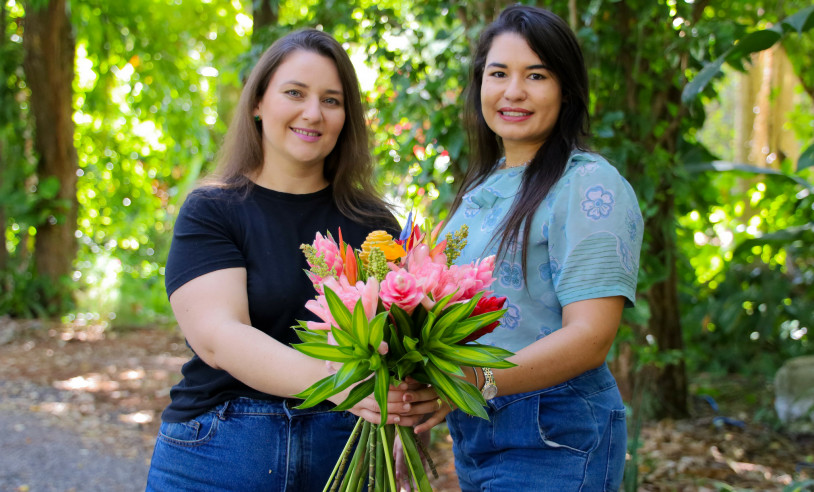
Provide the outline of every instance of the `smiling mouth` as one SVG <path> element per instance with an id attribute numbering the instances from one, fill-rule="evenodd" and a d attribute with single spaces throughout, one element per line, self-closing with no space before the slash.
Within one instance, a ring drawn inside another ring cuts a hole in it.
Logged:
<path id="1" fill-rule="evenodd" d="M 293 128 L 292 126 L 291 130 L 295 133 L 314 138 L 321 136 L 321 133 L 316 131 L 298 128 Z"/>
<path id="2" fill-rule="evenodd" d="M 505 111 L 499 111 L 500 114 L 504 116 L 515 117 L 519 117 L 528 116 L 532 114 L 531 112 L 519 111 L 507 111 L 503 110 Z"/>

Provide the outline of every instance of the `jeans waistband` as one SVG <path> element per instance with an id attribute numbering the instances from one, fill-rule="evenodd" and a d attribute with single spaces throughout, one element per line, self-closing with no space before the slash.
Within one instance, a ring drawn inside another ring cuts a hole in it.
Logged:
<path id="1" fill-rule="evenodd" d="M 284 415 L 291 417 L 330 411 L 336 406 L 329 402 L 323 402 L 318 404 L 313 407 L 305 409 L 300 409 L 294 408 L 304 401 L 300 399 L 278 397 L 274 399 L 264 400 L 248 398 L 249 397 L 238 397 L 225 402 L 213 409 L 217 413 L 219 417 L 223 418 L 229 415 L 246 414 L 257 415 Z"/>

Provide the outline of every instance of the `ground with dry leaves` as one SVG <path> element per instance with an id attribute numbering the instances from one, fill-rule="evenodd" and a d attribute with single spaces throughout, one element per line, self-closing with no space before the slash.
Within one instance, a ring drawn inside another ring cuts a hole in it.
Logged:
<path id="1" fill-rule="evenodd" d="M 169 398 L 169 389 L 178 380 L 180 367 L 190 354 L 178 332 L 166 329 L 134 330 L 113 334 L 87 327 L 79 328 L 36 321 L 23 323 L 0 319 L 0 407 L 32 415 L 76 433 L 84 441 L 96 442 L 112 455 L 124 457 L 149 456 L 161 413 Z M 763 382 L 729 380 L 717 382 L 718 414 L 714 413 L 705 401 L 697 399 L 694 418 L 682 421 L 663 421 L 644 424 L 641 431 L 641 446 L 637 453 L 639 491 L 697 491 L 734 490 L 781 491 L 790 484 L 814 478 L 814 437 L 785 435 L 762 423 L 761 412 L 767 412 L 765 401 L 770 401 L 770 387 Z M 433 482 L 435 492 L 458 491 L 451 456 L 451 445 L 445 432 L 436 432 L 432 452 L 441 477 Z M 76 450 L 64 449 L 67 456 Z"/>

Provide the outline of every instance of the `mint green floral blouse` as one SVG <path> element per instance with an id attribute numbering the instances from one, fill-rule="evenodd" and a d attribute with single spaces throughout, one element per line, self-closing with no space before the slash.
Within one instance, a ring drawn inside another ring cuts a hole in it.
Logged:
<path id="1" fill-rule="evenodd" d="M 514 246 L 495 262 L 493 296 L 507 296 L 507 312 L 494 332 L 481 338 L 479 342 L 502 347 L 514 352 L 562 328 L 562 307 L 578 300 L 624 295 L 628 307 L 634 304 L 643 228 L 643 220 L 634 191 L 614 167 L 598 154 L 574 151 L 563 175 L 540 205 L 532 221 L 525 279 L 522 272 L 520 252 Z M 524 168 L 510 168 L 495 171 L 481 184 L 465 195 L 461 205 L 446 225 L 443 233 L 455 231 L 464 223 L 469 227 L 468 241 L 456 263 L 463 264 L 496 253 L 499 242 L 498 228 L 511 206 L 520 186 Z"/>

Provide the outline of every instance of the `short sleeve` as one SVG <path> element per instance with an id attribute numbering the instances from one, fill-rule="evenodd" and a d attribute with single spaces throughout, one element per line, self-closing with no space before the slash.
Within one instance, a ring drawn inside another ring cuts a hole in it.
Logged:
<path id="1" fill-rule="evenodd" d="M 246 261 L 237 242 L 235 230 L 238 225 L 234 217 L 230 217 L 230 201 L 236 199 L 223 190 L 197 189 L 190 194 L 181 208 L 174 226 L 173 237 L 165 271 L 165 284 L 168 297 L 177 289 L 191 280 L 207 273 L 222 269 L 246 266 Z"/>
<path id="2" fill-rule="evenodd" d="M 561 305 L 587 299 L 616 296 L 625 296 L 628 307 L 634 304 L 643 231 L 643 219 L 634 191 L 613 166 L 597 156 L 597 159 L 582 159 L 567 170 L 558 186 L 553 201 L 549 229 L 550 268 L 555 291 Z"/>

